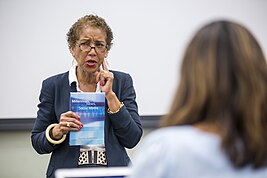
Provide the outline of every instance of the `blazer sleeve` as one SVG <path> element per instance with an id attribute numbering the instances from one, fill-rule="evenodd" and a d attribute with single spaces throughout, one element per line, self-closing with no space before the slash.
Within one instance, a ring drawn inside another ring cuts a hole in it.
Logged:
<path id="1" fill-rule="evenodd" d="M 54 87 L 52 79 L 48 79 L 43 81 L 39 98 L 40 103 L 38 104 L 38 108 L 37 117 L 34 125 L 32 131 L 31 139 L 33 147 L 36 151 L 37 153 L 42 154 L 49 153 L 53 151 L 59 145 L 54 145 L 49 142 L 48 141 L 45 136 L 45 131 L 48 126 L 53 123 L 57 123 L 58 122 L 55 115 L 54 110 L 54 91 L 53 87 Z"/>
<path id="2" fill-rule="evenodd" d="M 140 140 L 142 136 L 143 131 L 142 130 L 142 126 L 139 114 L 138 113 L 138 107 L 136 101 L 136 94 L 133 86 L 133 82 L 131 76 L 128 74 L 126 74 L 122 73 L 125 75 L 119 76 L 114 75 L 116 79 L 117 77 L 117 84 L 116 82 L 114 83 L 115 87 L 115 92 L 120 101 L 124 103 L 124 105 L 120 110 L 118 113 L 112 114 L 108 114 L 109 117 L 113 127 L 115 135 L 116 135 L 119 141 L 124 147 L 129 148 L 133 148 Z"/>

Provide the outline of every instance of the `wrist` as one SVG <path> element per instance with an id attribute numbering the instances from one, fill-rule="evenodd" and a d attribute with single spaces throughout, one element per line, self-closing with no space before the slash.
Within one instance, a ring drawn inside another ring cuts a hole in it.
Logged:
<path id="1" fill-rule="evenodd" d="M 121 102 L 119 108 L 117 110 L 113 111 L 109 108 L 108 107 L 107 111 L 109 114 L 113 114 L 118 113 L 123 106 L 124 106 L 123 102 Z"/>
<path id="2" fill-rule="evenodd" d="M 49 132 L 50 134 L 50 130 L 54 128 L 54 127 L 58 125 L 59 124 L 52 124 L 48 126 L 45 132 L 46 139 L 51 143 L 54 144 L 59 144 L 63 142 L 66 138 L 66 135 L 63 135 L 61 139 L 57 140 L 55 140 L 51 138 Z"/>
<path id="3" fill-rule="evenodd" d="M 112 91 L 108 92 L 106 92 L 105 95 L 106 95 L 106 99 L 109 101 L 116 99 L 116 94 Z"/>
<path id="4" fill-rule="evenodd" d="M 51 129 L 50 130 L 51 135 L 50 135 L 52 139 L 59 140 L 63 137 L 64 134 L 56 130 L 60 130 L 57 128 L 59 126 L 57 125 L 55 126 Z"/>

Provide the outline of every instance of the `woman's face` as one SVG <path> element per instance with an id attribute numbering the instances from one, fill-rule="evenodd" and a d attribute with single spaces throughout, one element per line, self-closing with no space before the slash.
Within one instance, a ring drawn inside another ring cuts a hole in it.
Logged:
<path id="1" fill-rule="evenodd" d="M 80 37 L 76 44 L 71 50 L 71 52 L 78 64 L 78 70 L 82 70 L 82 72 L 93 73 L 97 71 L 103 62 L 105 57 L 107 57 L 108 51 L 106 47 L 106 33 L 99 29 L 95 27 L 86 26 L 82 31 L 80 35 Z"/>

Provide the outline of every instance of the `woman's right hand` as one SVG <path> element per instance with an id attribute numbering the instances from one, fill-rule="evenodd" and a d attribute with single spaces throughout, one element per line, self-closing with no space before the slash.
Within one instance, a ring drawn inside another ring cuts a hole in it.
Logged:
<path id="1" fill-rule="evenodd" d="M 75 113 L 71 111 L 67 111 L 67 112 L 61 114 L 60 119 L 60 121 L 58 125 L 54 127 L 52 131 L 53 135 L 53 138 L 57 139 L 61 139 L 63 135 L 67 134 L 68 132 L 72 130 L 73 131 L 79 131 L 83 126 L 83 125 L 80 121 L 80 116 Z"/>

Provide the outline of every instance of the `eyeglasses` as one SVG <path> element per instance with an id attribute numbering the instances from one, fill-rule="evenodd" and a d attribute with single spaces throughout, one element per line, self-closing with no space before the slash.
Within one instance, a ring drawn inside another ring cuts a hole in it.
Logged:
<path id="1" fill-rule="evenodd" d="M 102 53 L 105 52 L 106 48 L 106 44 L 105 46 L 102 42 L 95 42 L 93 47 L 92 45 L 91 47 L 91 41 L 87 40 L 88 41 L 85 41 L 81 43 L 78 45 L 82 51 L 87 52 L 91 51 L 91 49 L 96 49 L 94 50 L 98 53 Z"/>

